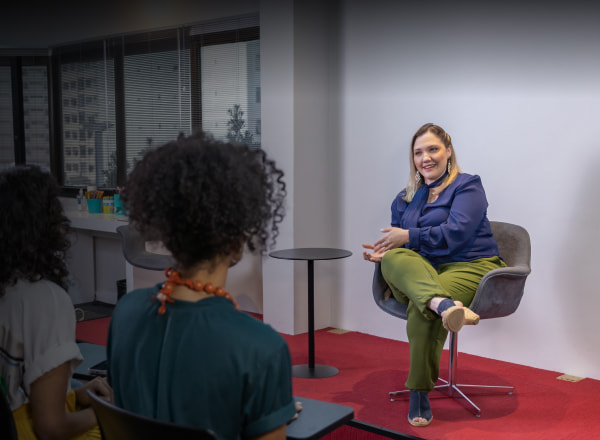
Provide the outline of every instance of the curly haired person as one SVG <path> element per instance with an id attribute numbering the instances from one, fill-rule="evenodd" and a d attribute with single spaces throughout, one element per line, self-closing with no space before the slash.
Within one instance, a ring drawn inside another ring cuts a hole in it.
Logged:
<path id="1" fill-rule="evenodd" d="M 138 228 L 147 241 L 160 241 L 176 260 L 175 267 L 166 270 L 167 280 L 153 287 L 138 289 L 125 295 L 116 306 L 110 325 L 108 346 L 109 380 L 114 389 L 116 404 L 143 415 L 178 424 L 212 430 L 221 439 L 285 439 L 286 423 L 297 414 L 292 392 L 290 355 L 285 340 L 269 326 L 237 309 L 234 293 L 224 290 L 228 270 L 242 258 L 244 249 L 261 252 L 274 243 L 284 212 L 285 185 L 282 180 L 283 174 L 261 149 L 217 141 L 202 132 L 188 137 L 183 136 L 145 154 L 132 170 L 122 194 L 131 224 Z"/>
<path id="2" fill-rule="evenodd" d="M 83 359 L 75 340 L 75 314 L 71 300 L 66 292 L 68 271 L 64 260 L 70 245 L 67 236 L 69 224 L 58 198 L 59 188 L 51 175 L 34 166 L 19 166 L 0 172 L 0 241 L 3 247 L 0 256 L 0 377 L 12 411 L 19 440 L 27 440 L 41 438 L 64 439 L 100 439 L 100 434 L 87 391 L 92 390 L 110 402 L 112 393 L 106 379 L 98 378 L 74 389 L 70 389 L 70 380 L 75 369 Z"/>

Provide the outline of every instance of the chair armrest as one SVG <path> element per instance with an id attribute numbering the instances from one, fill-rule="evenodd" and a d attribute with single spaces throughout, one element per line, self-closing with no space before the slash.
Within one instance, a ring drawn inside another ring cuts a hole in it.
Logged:
<path id="1" fill-rule="evenodd" d="M 469 307 L 483 319 L 497 318 L 507 316 L 515 312 L 519 305 L 523 295 L 526 280 L 531 270 L 527 265 L 514 266 L 495 269 L 487 273 L 481 280 L 472 302 Z"/>
<path id="2" fill-rule="evenodd" d="M 387 313 L 405 320 L 407 319 L 406 309 L 407 311 L 407 305 L 398 301 L 391 295 L 391 291 L 384 278 L 381 272 L 381 263 L 375 263 L 372 289 L 374 300 L 378 307 Z"/>

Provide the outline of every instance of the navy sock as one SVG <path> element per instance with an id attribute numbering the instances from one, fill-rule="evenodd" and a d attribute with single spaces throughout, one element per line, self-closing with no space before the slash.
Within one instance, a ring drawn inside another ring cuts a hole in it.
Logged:
<path id="1" fill-rule="evenodd" d="M 452 307 L 456 306 L 454 300 L 450 299 L 443 299 L 438 306 L 437 310 L 437 314 L 441 317 L 442 313 Z"/>

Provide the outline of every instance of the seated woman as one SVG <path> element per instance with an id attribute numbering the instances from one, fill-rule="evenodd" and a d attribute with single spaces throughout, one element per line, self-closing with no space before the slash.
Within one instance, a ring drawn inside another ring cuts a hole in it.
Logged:
<path id="1" fill-rule="evenodd" d="M 413 136 L 410 151 L 410 178 L 406 188 L 399 193 L 392 204 L 391 226 L 380 230 L 385 234 L 373 244 L 365 244 L 364 258 L 369 261 L 380 262 L 382 273 L 395 299 L 407 305 L 407 332 L 410 348 L 410 369 L 406 387 L 411 390 L 408 420 L 414 426 L 427 426 L 433 418 L 428 395 L 438 378 L 440 358 L 448 331 L 457 332 L 466 324 L 477 324 L 480 318 L 467 307 L 471 302 L 481 279 L 490 270 L 505 266 L 500 257 L 487 216 L 487 201 L 480 177 L 460 172 L 450 136 L 439 126 L 425 123 Z"/>
<path id="2" fill-rule="evenodd" d="M 220 439 L 285 439 L 286 423 L 297 414 L 292 394 L 290 354 L 285 340 L 269 326 L 237 309 L 235 298 L 224 289 L 228 269 L 240 261 L 245 245 L 252 251 L 274 243 L 283 214 L 285 185 L 282 181 L 283 174 L 262 150 L 216 141 L 207 135 L 200 134 L 179 138 L 147 153 L 132 171 L 122 194 L 131 221 L 148 241 L 161 241 L 178 263 L 166 271 L 167 282 L 130 292 L 119 301 L 112 316 L 108 344 L 109 380 L 113 387 L 117 405 L 143 415 L 182 425 L 213 430 Z"/>
<path id="3" fill-rule="evenodd" d="M 3 207 L 0 217 L 0 233 L 2 248 L 0 255 L 0 379 L 12 410 L 19 439 L 100 439 L 100 434 L 87 391 L 91 389 L 107 400 L 111 401 L 111 390 L 104 378 L 98 378 L 74 389 L 70 389 L 71 375 L 83 359 L 75 340 L 75 312 L 70 297 L 65 291 L 68 274 L 64 259 L 70 245 L 67 236 L 69 221 L 64 215 L 58 196 L 59 188 L 52 177 L 35 166 L 9 168 L 0 173 L 0 200 Z"/>

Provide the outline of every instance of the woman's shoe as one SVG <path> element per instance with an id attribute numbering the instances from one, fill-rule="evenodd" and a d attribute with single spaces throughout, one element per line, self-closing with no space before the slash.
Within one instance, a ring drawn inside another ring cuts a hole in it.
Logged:
<path id="1" fill-rule="evenodd" d="M 430 424 L 433 418 L 429 400 L 428 393 L 415 391 L 410 391 L 409 409 L 408 420 L 411 425 L 417 427 L 424 427 Z"/>
<path id="2" fill-rule="evenodd" d="M 461 306 L 454 306 L 449 308 L 443 312 L 442 320 L 444 328 L 450 332 L 458 332 L 462 328 L 465 323 L 465 308 Z"/>
<path id="3" fill-rule="evenodd" d="M 464 307 L 464 325 L 476 325 L 479 323 L 480 317 L 474 312 L 468 308 Z"/>

